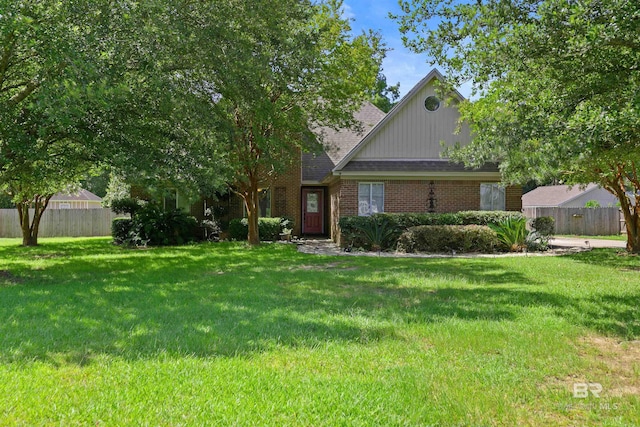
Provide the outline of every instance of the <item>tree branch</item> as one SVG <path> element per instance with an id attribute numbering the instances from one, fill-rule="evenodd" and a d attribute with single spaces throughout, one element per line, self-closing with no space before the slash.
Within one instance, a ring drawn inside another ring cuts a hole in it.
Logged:
<path id="1" fill-rule="evenodd" d="M 30 82 L 28 81 L 22 81 L 22 82 L 6 86 L 3 87 L 2 85 L 2 81 L 0 81 L 0 92 L 5 92 L 10 90 L 19 88 L 25 86 Z"/>
<path id="2" fill-rule="evenodd" d="M 8 102 L 9 106 L 15 106 L 21 102 L 37 89 L 40 85 L 39 83 L 32 80 L 26 85 L 22 91 L 10 98 Z"/>

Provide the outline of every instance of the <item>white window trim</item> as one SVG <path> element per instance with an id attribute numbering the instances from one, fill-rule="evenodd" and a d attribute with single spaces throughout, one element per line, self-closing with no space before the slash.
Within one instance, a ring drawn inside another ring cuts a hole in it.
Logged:
<path id="1" fill-rule="evenodd" d="M 372 205 L 371 204 L 372 196 L 372 190 L 374 185 L 382 185 L 382 201 L 381 206 L 378 207 L 378 211 L 376 213 L 384 213 L 385 191 L 385 187 L 384 182 L 357 182 L 358 188 L 357 196 L 358 208 L 358 216 L 369 216 L 373 214 L 370 212 L 366 213 L 362 213 L 360 205 L 360 184 L 369 186 L 368 206 Z"/>

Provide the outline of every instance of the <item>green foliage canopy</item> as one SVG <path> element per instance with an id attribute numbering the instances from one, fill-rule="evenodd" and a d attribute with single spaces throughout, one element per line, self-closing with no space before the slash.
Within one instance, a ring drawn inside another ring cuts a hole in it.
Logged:
<path id="1" fill-rule="evenodd" d="M 190 54 L 191 71 L 185 77 L 191 80 L 191 91 L 197 92 L 211 109 L 217 128 L 225 133 L 226 160 L 232 171 L 229 184 L 244 200 L 249 223 L 249 242 L 258 244 L 258 191 L 280 174 L 295 165 L 301 151 L 319 150 L 323 141 L 309 129 L 324 126 L 335 128 L 355 126 L 353 114 L 368 97 L 368 92 L 375 84 L 385 50 L 376 34 L 351 35 L 348 21 L 341 16 L 341 1 L 284 0 L 276 2 L 265 0 L 243 1 L 227 0 L 214 3 L 199 3 L 180 10 L 181 21 L 190 23 L 184 36 L 196 47 Z"/>
<path id="2" fill-rule="evenodd" d="M 629 250 L 640 251 L 640 181 L 638 175 L 640 158 L 640 3 L 623 0 L 588 0 L 577 2 L 557 0 L 527 0 L 516 2 L 492 0 L 470 1 L 413 0 L 402 3 L 403 15 L 397 17 L 407 45 L 415 51 L 428 53 L 432 62 L 442 64 L 452 86 L 473 79 L 475 101 L 461 105 L 462 117 L 470 122 L 475 138 L 470 145 L 454 151 L 453 158 L 463 160 L 470 165 L 478 165 L 488 161 L 499 161 L 505 181 L 520 183 L 533 179 L 543 183 L 557 177 L 569 184 L 598 183 L 618 197 L 627 225 Z M 632 186 L 634 195 L 630 197 L 625 190 Z"/>
<path id="3" fill-rule="evenodd" d="M 195 126 L 193 95 L 181 85 L 168 40 L 174 35 L 162 25 L 168 18 L 167 2 L 64 2 L 52 0 L 27 0 L 19 2 L 0 0 L 0 158 L 0 189 L 10 194 L 19 211 L 25 245 L 36 244 L 39 219 L 53 194 L 99 170 L 105 163 L 139 177 L 168 178 L 194 186 L 204 182 L 210 185 L 221 184 L 213 153 L 211 133 L 201 126 Z M 35 208 L 33 222 L 29 217 L 29 207 Z"/>

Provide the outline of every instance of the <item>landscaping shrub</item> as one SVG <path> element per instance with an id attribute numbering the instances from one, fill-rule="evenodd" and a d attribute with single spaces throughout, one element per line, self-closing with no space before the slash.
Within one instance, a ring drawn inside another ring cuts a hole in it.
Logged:
<path id="1" fill-rule="evenodd" d="M 461 211 L 456 214 L 460 219 L 462 225 L 480 225 L 499 224 L 509 219 L 520 220 L 525 218 L 523 213 L 515 211 Z"/>
<path id="2" fill-rule="evenodd" d="M 476 252 L 491 253 L 501 244 L 495 232 L 486 226 L 472 225 L 426 225 L 422 226 L 411 227 L 403 233 L 398 240 L 397 247 L 399 251 L 408 252 L 433 252 L 437 253 L 457 251 L 458 252 Z"/>
<path id="3" fill-rule="evenodd" d="M 371 220 L 361 224 L 358 229 L 365 241 L 366 249 L 378 251 L 389 247 L 393 245 L 397 239 L 397 228 L 393 227 L 387 218 L 379 216 L 374 216 L 369 218 Z"/>
<path id="4" fill-rule="evenodd" d="M 118 214 L 128 214 L 134 217 L 138 211 L 142 210 L 143 204 L 140 200 L 133 198 L 125 198 L 115 199 L 111 201 L 111 210 Z"/>
<path id="5" fill-rule="evenodd" d="M 131 246 L 146 246 L 181 245 L 194 240 L 198 232 L 198 225 L 197 220 L 180 210 L 166 211 L 152 204 L 147 204 L 136 211 L 134 217 L 130 219 L 116 219 L 112 224 L 112 235 L 116 244 Z"/>
<path id="6" fill-rule="evenodd" d="M 258 219 L 259 235 L 260 240 L 265 241 L 273 241 L 278 239 L 280 234 L 284 228 L 292 229 L 293 225 L 293 220 L 284 216 L 283 218 L 278 217 L 272 218 L 264 217 Z M 240 241 L 248 239 L 248 222 L 246 218 L 237 218 L 231 220 L 229 223 L 229 235 L 230 239 Z"/>
<path id="7" fill-rule="evenodd" d="M 346 244 L 355 247 L 369 248 L 371 245 L 371 239 L 365 234 L 377 229 L 381 231 L 381 224 L 384 223 L 385 234 L 388 234 L 382 243 L 381 249 L 389 249 L 395 247 L 397 240 L 403 231 L 411 227 L 422 225 L 454 225 L 462 223 L 455 213 L 445 213 L 441 214 L 429 213 L 404 213 L 400 214 L 390 213 L 379 213 L 371 216 L 353 216 L 340 218 L 339 225 L 342 236 L 342 241 Z"/>
<path id="8" fill-rule="evenodd" d="M 555 231 L 555 217 L 546 216 L 542 217 L 534 218 L 531 222 L 531 228 L 542 236 L 549 237 L 554 235 Z"/>
<path id="9" fill-rule="evenodd" d="M 394 247 L 401 234 L 406 230 L 412 227 L 427 225 L 480 225 L 497 224 L 509 218 L 524 219 L 524 215 L 519 212 L 493 211 L 465 211 L 457 213 L 404 213 L 400 214 L 390 213 L 380 213 L 365 217 L 359 216 L 342 217 L 339 221 L 343 244 L 355 247 L 369 248 L 371 239 L 367 237 L 366 233 L 380 227 L 380 221 L 384 220 L 388 224 L 384 227 L 389 229 L 389 235 L 382 244 L 382 249 L 389 249 Z"/>
<path id="10" fill-rule="evenodd" d="M 282 229 L 281 223 L 282 219 L 278 217 L 272 218 L 265 217 L 258 219 L 258 227 L 259 237 L 261 241 L 274 241 L 279 239 L 279 235 Z"/>
<path id="11" fill-rule="evenodd" d="M 545 251 L 549 249 L 549 240 L 555 231 L 555 218 L 546 216 L 548 217 L 542 217 L 534 218 L 531 222 L 531 228 L 534 230 L 527 236 L 526 243 L 527 249 L 531 251 Z"/>
<path id="12" fill-rule="evenodd" d="M 341 230 L 342 240 L 345 244 L 354 247 L 368 247 L 368 242 L 362 230 L 368 227 L 370 227 L 374 217 L 366 216 L 350 216 L 348 217 L 343 217 L 339 219 L 339 226 Z"/>
<path id="13" fill-rule="evenodd" d="M 520 218 L 510 217 L 496 224 L 490 223 L 488 225 L 496 234 L 503 247 L 512 252 L 518 252 L 523 250 L 526 246 L 525 242 L 528 235 L 529 234 L 526 228 L 526 218 Z"/>
<path id="14" fill-rule="evenodd" d="M 115 218 L 112 222 L 111 229 L 114 243 L 120 245 L 126 244 L 130 236 L 133 224 L 133 220 L 129 218 Z"/>
<path id="15" fill-rule="evenodd" d="M 197 220 L 193 217 L 180 210 L 172 210 L 166 211 L 154 205 L 147 205 L 137 213 L 133 223 L 139 224 L 142 238 L 146 240 L 148 245 L 156 246 L 173 245 L 180 245 L 195 240 L 194 236 L 196 235 L 198 226 Z"/>
<path id="16" fill-rule="evenodd" d="M 549 249 L 549 237 L 543 236 L 537 232 L 534 231 L 529 233 L 525 240 L 525 244 L 528 251 L 545 251 Z"/>
<path id="17" fill-rule="evenodd" d="M 228 231 L 229 233 L 229 238 L 232 240 L 247 240 L 248 236 L 248 224 L 246 218 L 236 218 L 229 221 Z"/>
<path id="18" fill-rule="evenodd" d="M 462 225 L 462 222 L 457 213 L 403 213 L 399 214 L 391 213 L 381 213 L 370 216 L 370 218 L 383 218 L 389 222 L 392 227 L 404 230 L 414 226 L 425 225 Z"/>

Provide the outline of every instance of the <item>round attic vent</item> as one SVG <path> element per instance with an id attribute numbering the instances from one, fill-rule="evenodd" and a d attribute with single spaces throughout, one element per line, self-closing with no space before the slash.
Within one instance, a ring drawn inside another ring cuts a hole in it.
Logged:
<path id="1" fill-rule="evenodd" d="M 425 99 L 424 104 L 425 108 L 427 111 L 434 112 L 439 109 L 440 105 L 440 100 L 435 96 L 430 96 Z"/>

